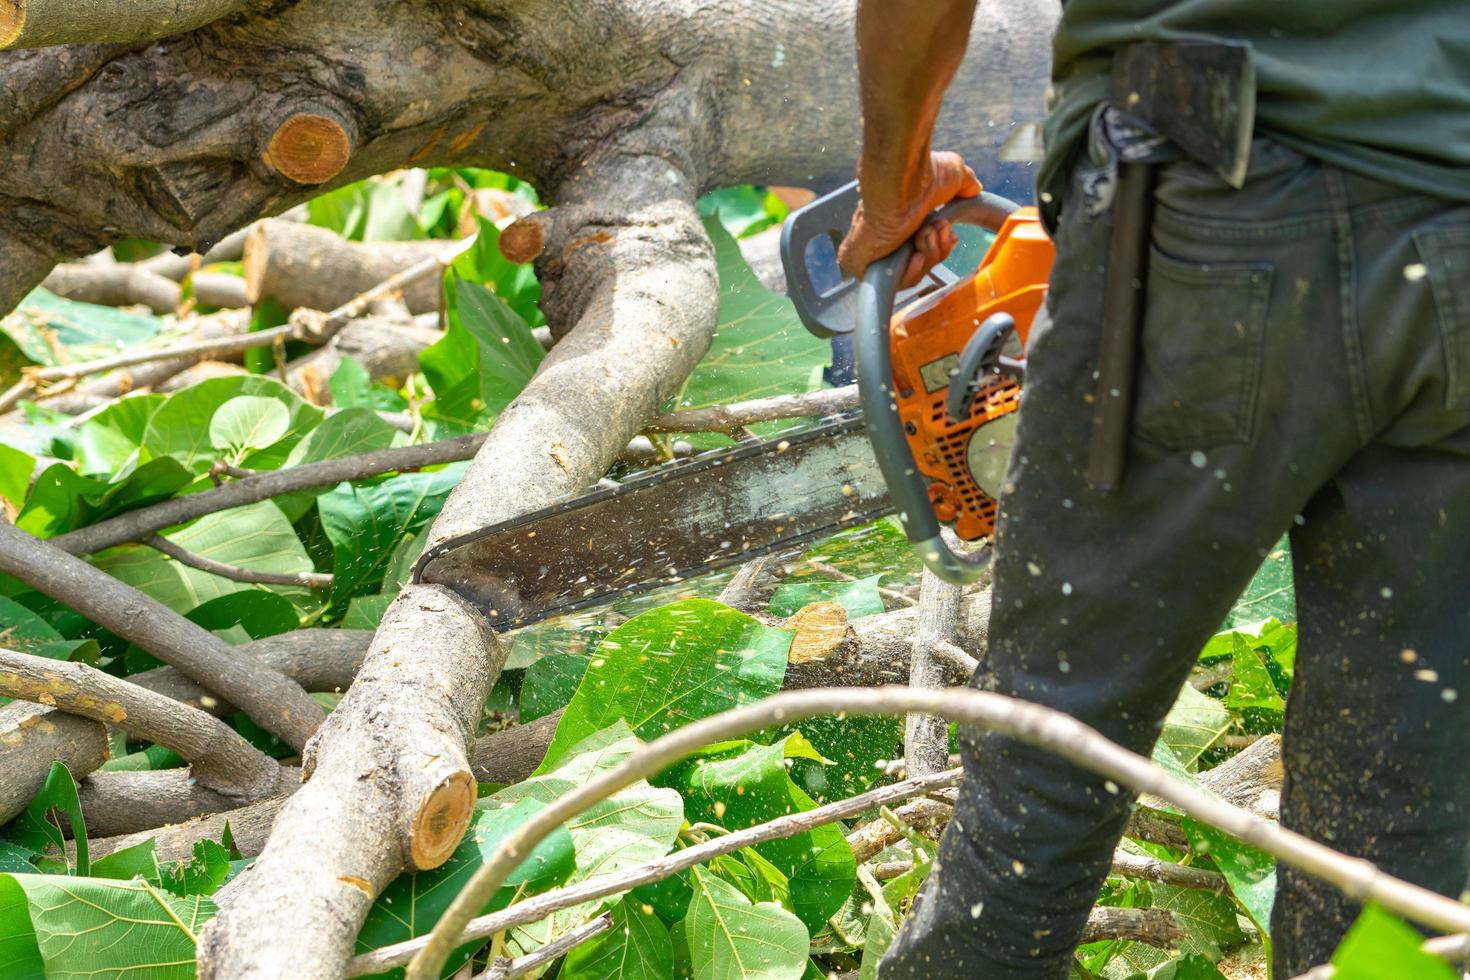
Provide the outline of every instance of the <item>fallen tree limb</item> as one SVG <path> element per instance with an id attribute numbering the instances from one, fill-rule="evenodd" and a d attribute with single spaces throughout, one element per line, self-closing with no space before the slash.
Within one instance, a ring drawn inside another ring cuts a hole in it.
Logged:
<path id="1" fill-rule="evenodd" d="M 53 761 L 63 762 L 78 779 L 98 769 L 108 757 L 106 726 L 84 718 L 24 702 L 0 706 L 0 825 L 5 823 L 21 812 L 43 783 Z M 307 629 L 231 647 L 232 655 L 251 657 L 280 672 L 310 691 L 331 691 L 347 689 L 372 639 L 369 631 Z M 171 667 L 160 667 L 128 677 L 133 684 L 220 717 L 228 717 L 236 708 Z M 162 819 L 151 822 L 122 822 L 122 815 L 133 815 L 136 821 L 152 820 L 149 801 L 141 797 L 147 790 L 140 784 L 117 784 L 117 794 L 130 785 L 139 786 L 140 798 L 116 810 L 119 816 L 111 820 L 109 833 L 130 833 L 229 807 L 234 802 L 211 797 L 212 808 L 170 808 Z"/>
<path id="2" fill-rule="evenodd" d="M 330 589 L 333 582 L 333 575 L 315 572 L 279 573 L 245 568 L 221 562 L 193 553 L 158 534 L 152 534 L 143 543 L 187 566 L 237 582 L 305 587 L 315 589 Z"/>
<path id="3" fill-rule="evenodd" d="M 952 671 L 935 653 L 937 647 L 965 655 L 958 645 L 962 595 L 961 587 L 943 581 L 926 568 L 922 571 L 910 663 L 909 686 L 916 688 L 945 688 Z M 912 775 L 945 769 L 949 752 L 949 724 L 945 718 L 918 714 L 908 714 L 904 722 L 904 756 L 906 769 Z"/>
<path id="4" fill-rule="evenodd" d="M 194 845 L 201 840 L 219 841 L 228 825 L 234 843 L 244 856 L 258 855 L 264 848 L 277 815 L 290 796 L 284 795 L 226 811 L 172 825 L 151 825 L 151 829 L 128 832 L 120 836 L 99 836 L 89 840 L 89 853 L 98 857 L 150 840 L 155 841 L 155 853 L 160 861 L 190 860 Z"/>
<path id="5" fill-rule="evenodd" d="M 1159 908 L 1132 908 L 1100 906 L 1092 910 L 1083 931 L 1082 943 L 1119 939 L 1136 941 L 1160 948 L 1173 948 L 1188 935 L 1170 910 Z"/>
<path id="6" fill-rule="evenodd" d="M 192 0 L 184 4 L 173 0 L 13 0 L 0 7 L 0 47 L 40 47 L 86 42 L 135 42 L 156 39 L 194 29 L 247 7 L 251 0 Z"/>
<path id="7" fill-rule="evenodd" d="M 372 380 L 396 389 L 419 369 L 418 357 L 424 349 L 443 338 L 443 331 L 412 321 L 405 322 L 373 316 L 351 321 L 327 343 L 289 363 L 287 367 L 287 383 L 315 404 L 331 404 L 329 381 L 345 358 L 352 358 L 363 366 Z"/>
<path id="8" fill-rule="evenodd" d="M 0 569 L 155 655 L 204 686 L 240 706 L 255 722 L 298 750 L 321 722 L 322 710 L 301 687 L 278 672 L 247 659 L 236 657 L 222 640 L 148 596 L 54 546 L 8 524 L 0 523 Z"/>
<path id="9" fill-rule="evenodd" d="M 229 273 L 200 271 L 193 274 L 189 279 L 194 301 L 203 305 L 226 309 L 236 309 L 250 306 L 244 281 L 241 277 Z"/>
<path id="10" fill-rule="evenodd" d="M 760 422 L 816 416 L 823 417 L 856 410 L 859 406 L 856 384 L 844 387 L 797 394 L 777 396 L 725 405 L 671 412 L 659 415 L 644 427 L 645 431 L 675 433 L 720 432 L 734 435 L 747 426 Z"/>
<path id="11" fill-rule="evenodd" d="M 149 271 L 180 283 L 198 268 L 216 263 L 237 261 L 242 258 L 244 243 L 254 226 L 248 225 L 229 234 L 210 247 L 206 254 L 177 254 L 169 250 L 135 264 Z M 275 220 L 305 220 L 306 208 L 300 206 Z"/>
<path id="12" fill-rule="evenodd" d="M 71 263 L 56 266 L 41 284 L 48 290 L 67 299 L 116 307 L 141 305 L 160 315 L 173 313 L 180 303 L 182 291 L 178 283 L 131 263 L 104 265 Z"/>
<path id="13" fill-rule="evenodd" d="M 704 745 L 832 712 L 835 704 L 850 715 L 870 715 L 920 711 L 992 730 L 1047 750 L 1139 793 L 1152 793 L 1182 811 L 1331 884 L 1357 901 L 1374 901 L 1397 914 L 1444 932 L 1470 932 L 1470 906 L 1379 871 L 1371 862 L 1349 856 L 1218 799 L 1169 775 L 1149 760 L 1112 743 L 1091 728 L 1061 712 L 982 690 L 877 689 L 792 691 L 692 723 L 649 743 L 620 765 L 555 800 L 512 833 L 470 879 L 406 969 L 407 980 L 436 979 L 445 957 L 461 940 L 463 929 L 527 852 L 563 823 L 632 782 L 652 776 Z"/>
<path id="14" fill-rule="evenodd" d="M 152 833 L 196 818 L 201 814 L 219 814 L 234 827 L 237 813 L 266 801 L 281 801 L 299 785 L 299 769 L 274 764 L 278 784 L 244 796 L 229 796 L 206 787 L 194 779 L 190 770 L 178 769 L 150 771 L 97 771 L 78 781 L 78 792 L 89 836 L 105 838 L 134 833 L 141 828 L 153 828 Z"/>
<path id="15" fill-rule="evenodd" d="M 0 649 L 0 694 L 58 708 L 66 712 L 123 728 L 137 737 L 171 748 L 189 762 L 194 776 L 203 787 L 225 796 L 248 801 L 280 792 L 280 766 L 222 722 L 204 712 L 183 705 L 81 663 L 62 661 Z"/>
<path id="16" fill-rule="evenodd" d="M 245 296 L 251 306 L 271 297 L 287 310 L 300 308 L 326 310 L 344 304 L 357 295 L 425 260 L 435 260 L 445 247 L 442 241 L 349 242 L 330 230 L 295 222 L 270 219 L 258 223 L 244 244 Z M 436 278 L 420 278 L 402 285 L 402 298 L 412 313 L 435 312 L 440 306 L 440 284 Z"/>

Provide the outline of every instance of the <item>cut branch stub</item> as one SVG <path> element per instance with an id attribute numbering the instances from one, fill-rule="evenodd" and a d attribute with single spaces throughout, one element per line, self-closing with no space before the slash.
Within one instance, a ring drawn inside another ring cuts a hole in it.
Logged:
<path id="1" fill-rule="evenodd" d="M 503 230 L 499 239 L 499 248 L 503 256 L 509 261 L 520 264 L 532 261 L 540 255 L 545 247 L 546 237 L 545 220 L 538 215 L 528 215 L 517 220 Z"/>
<path id="2" fill-rule="evenodd" d="M 351 156 L 354 140 L 342 123 L 336 119 L 319 113 L 295 113 L 279 125 L 270 138 L 264 155 L 266 163 L 283 176 L 299 184 L 310 185 L 324 183 L 341 172 L 346 166 Z"/>

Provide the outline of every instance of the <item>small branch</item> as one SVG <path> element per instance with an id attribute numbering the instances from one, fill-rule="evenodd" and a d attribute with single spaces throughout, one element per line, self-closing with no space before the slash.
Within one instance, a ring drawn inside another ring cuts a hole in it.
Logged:
<path id="1" fill-rule="evenodd" d="M 246 583 L 305 587 L 315 589 L 331 589 L 333 582 L 333 575 L 315 572 L 283 573 L 255 570 L 220 562 L 196 554 L 157 534 L 153 534 L 143 543 L 190 567 L 234 581 Z"/>
<path id="2" fill-rule="evenodd" d="M 790 395 L 783 395 L 737 403 L 661 414 L 645 426 L 645 431 L 676 433 L 721 432 L 728 434 L 738 434 L 744 427 L 760 422 L 812 416 L 823 417 L 854 410 L 860 406 L 856 384 L 844 387 Z"/>
<path id="3" fill-rule="evenodd" d="M 838 820 L 956 783 L 961 775 L 958 769 L 899 782 L 805 812 L 786 815 L 679 851 L 642 866 L 574 885 L 541 893 L 498 912 L 479 917 L 463 933 L 464 940 L 481 939 L 501 931 L 540 920 L 553 912 L 663 879 L 688 868 L 742 848 L 792 836 Z M 353 977 L 374 974 L 402 965 L 429 942 L 427 935 L 354 957 L 348 964 L 346 976 Z"/>
<path id="4" fill-rule="evenodd" d="M 322 720 L 323 711 L 301 687 L 277 672 L 246 658 L 237 657 L 221 639 L 155 600 L 59 548 L 0 521 L 0 569 L 149 652 L 247 712 L 254 721 L 299 751 Z"/>
<path id="5" fill-rule="evenodd" d="M 1177 780 L 1145 758 L 1123 748 L 1067 714 L 986 691 L 879 688 L 788 692 L 689 724 L 649 743 L 620 765 L 554 801 L 507 837 L 495 854 L 479 868 L 431 932 L 428 943 L 408 965 L 407 980 L 436 979 L 446 956 L 458 943 L 466 925 L 522 859 L 548 834 L 590 806 L 637 780 L 650 777 L 704 745 L 839 710 L 857 716 L 918 711 L 989 729 L 1043 749 L 1140 793 L 1152 793 L 1184 812 L 1335 886 L 1357 901 L 1374 901 L 1391 911 L 1444 932 L 1470 932 L 1470 906 L 1384 873 L 1368 861 L 1352 858 Z"/>
<path id="6" fill-rule="evenodd" d="M 81 663 L 62 661 L 0 649 L 0 694 L 58 708 L 68 712 L 122 728 L 139 738 L 166 746 L 185 758 L 202 784 L 222 794 L 255 799 L 278 792 L 281 780 L 280 766 L 220 720 Z"/>
<path id="7" fill-rule="evenodd" d="M 487 437 L 483 432 L 440 442 L 379 450 L 260 474 L 213 489 L 168 500 L 50 539 L 50 543 L 72 554 L 93 553 L 112 546 L 135 542 L 161 530 L 210 514 L 297 491 L 371 477 L 389 472 L 401 472 L 471 458 Z"/>
<path id="8" fill-rule="evenodd" d="M 611 929 L 613 923 L 611 913 L 605 913 L 528 955 L 513 959 L 498 959 L 490 969 L 478 975 L 477 980 L 512 980 L 530 973 L 542 966 L 549 964 L 564 955 L 577 946 Z"/>
<path id="9" fill-rule="evenodd" d="M 1159 948 L 1173 948 L 1188 935 L 1169 910 L 1158 908 L 1128 908 L 1101 906 L 1093 909 L 1085 926 L 1081 942 L 1088 943 L 1105 940 L 1122 939 L 1137 941 Z"/>
<path id="10" fill-rule="evenodd" d="M 942 688 L 946 686 L 947 672 L 934 654 L 936 646 L 957 650 L 958 626 L 961 613 L 962 588 L 939 579 L 927 567 L 922 573 L 910 664 L 909 686 L 915 688 Z M 904 755 L 907 772 L 915 774 L 937 771 L 945 767 L 949 750 L 949 727 L 947 721 L 940 717 L 911 714 L 905 718 Z"/>
<path id="11" fill-rule="evenodd" d="M 1113 870 L 1115 874 L 1181 887 L 1224 894 L 1228 889 L 1228 884 L 1224 876 L 1216 872 L 1182 865 L 1147 856 L 1138 855 L 1119 850 L 1114 853 Z"/>

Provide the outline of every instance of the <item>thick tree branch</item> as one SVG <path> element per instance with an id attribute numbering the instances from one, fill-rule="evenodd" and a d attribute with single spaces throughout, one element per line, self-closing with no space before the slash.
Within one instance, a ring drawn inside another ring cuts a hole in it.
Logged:
<path id="1" fill-rule="evenodd" d="M 183 705 L 81 663 L 62 661 L 0 649 L 0 694 L 58 708 L 66 712 L 121 727 L 138 738 L 169 747 L 189 762 L 197 780 L 205 787 L 226 796 L 252 800 L 279 792 L 281 777 L 280 766 L 228 726 L 204 712 Z"/>
<path id="2" fill-rule="evenodd" d="M 250 569 L 217 561 L 191 552 L 159 534 L 152 534 L 143 543 L 187 566 L 237 582 L 304 587 L 315 589 L 330 589 L 334 577 L 330 574 L 312 572 L 280 573 Z"/>
<path id="3" fill-rule="evenodd" d="M 218 814 L 233 827 L 236 817 L 243 810 L 266 802 L 277 805 L 299 787 L 299 769 L 276 765 L 277 784 L 247 795 L 227 795 L 201 784 L 188 769 L 121 771 L 96 771 L 78 781 L 78 789 L 89 837 L 110 838 L 151 828 L 150 833 L 197 818 L 201 814 Z M 258 853 L 263 838 L 254 850 L 247 853 Z M 217 831 L 211 839 L 220 838 Z"/>
<path id="4" fill-rule="evenodd" d="M 834 703 L 850 714 L 865 715 L 918 711 L 989 729 L 1048 750 L 1137 792 L 1154 794 L 1184 812 L 1335 886 L 1357 901 L 1376 901 L 1389 910 L 1441 931 L 1470 931 L 1470 906 L 1384 873 L 1367 861 L 1353 858 L 1218 799 L 1169 775 L 1150 761 L 1111 742 L 1091 728 L 1061 712 L 985 691 L 882 689 L 790 692 L 695 722 L 653 741 L 620 765 L 556 800 L 506 838 L 494 856 L 476 871 L 407 968 L 408 980 L 436 978 L 446 955 L 457 945 L 464 927 L 520 861 L 546 835 L 589 806 L 637 780 L 650 777 L 703 745 L 832 712 Z"/>
<path id="5" fill-rule="evenodd" d="M 43 286 L 51 292 L 72 300 L 111 306 L 145 305 L 155 314 L 171 314 L 180 304 L 182 291 L 178 283 L 132 263 L 103 265 L 77 263 L 59 265 L 44 279 Z"/>
<path id="6" fill-rule="evenodd" d="M 213 691 L 240 706 L 258 724 L 298 750 L 321 722 L 322 710 L 301 687 L 279 673 L 250 660 L 236 657 L 222 640 L 148 596 L 63 551 L 8 524 L 0 523 L 0 571 L 5 571 L 158 657 Z"/>
<path id="7" fill-rule="evenodd" d="M 39 47 L 86 42 L 127 42 L 146 41 L 192 30 L 248 7 L 251 0 L 191 0 L 181 3 L 176 0 L 7 0 L 0 8 L 0 47 Z"/>

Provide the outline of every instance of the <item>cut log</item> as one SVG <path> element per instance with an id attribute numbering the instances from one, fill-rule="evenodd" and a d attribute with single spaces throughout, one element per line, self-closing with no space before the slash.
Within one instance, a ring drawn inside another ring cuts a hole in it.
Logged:
<path id="1" fill-rule="evenodd" d="M 238 309 L 250 305 L 244 280 L 239 276 L 227 273 L 202 271 L 195 273 L 189 278 L 195 301 L 202 305 L 225 309 Z"/>
<path id="2" fill-rule="evenodd" d="M 244 256 L 246 297 L 254 305 L 269 297 L 287 309 L 304 308 L 327 311 L 343 304 L 395 274 L 445 252 L 444 241 L 377 242 L 349 242 L 325 229 L 288 221 L 270 220 L 259 223 L 245 243 Z M 423 278 L 403 291 L 403 300 L 414 314 L 438 311 L 441 287 L 437 276 Z"/>
<path id="3" fill-rule="evenodd" d="M 78 790 L 89 836 L 109 837 L 134 833 L 140 828 L 157 828 L 184 823 L 206 814 L 233 814 L 266 800 L 279 802 L 296 789 L 299 782 L 299 770 L 279 766 L 279 784 L 269 791 L 246 798 L 225 796 L 200 784 L 187 769 L 151 771 L 95 772 L 78 782 Z"/>
<path id="4" fill-rule="evenodd" d="M 81 263 L 57 265 L 45 279 L 42 286 L 55 294 L 77 301 L 118 307 L 142 305 L 156 314 L 173 313 L 181 301 L 181 287 L 173 281 L 134 264 L 97 265 Z"/>
<path id="5" fill-rule="evenodd" d="M 38 47 L 86 42 L 136 42 L 152 40 L 195 29 L 246 7 L 250 0 L 191 0 L 187 4 L 175 0 L 8 0 L 0 5 L 0 47 Z"/>
<path id="6" fill-rule="evenodd" d="M 289 363 L 287 367 L 287 383 L 317 405 L 330 405 L 330 379 L 346 357 L 360 362 L 373 380 L 397 388 L 419 369 L 418 357 L 423 350 L 443 337 L 442 331 L 412 322 L 399 322 L 377 317 L 367 317 L 351 322 L 325 345 Z"/>

